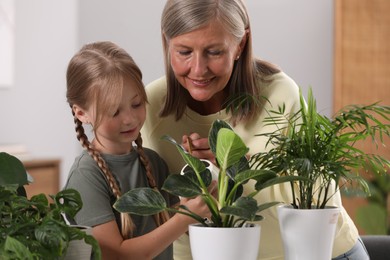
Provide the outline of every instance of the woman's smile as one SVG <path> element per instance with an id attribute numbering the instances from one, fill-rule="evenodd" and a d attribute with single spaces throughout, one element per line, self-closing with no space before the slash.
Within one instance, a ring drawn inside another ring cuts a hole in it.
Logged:
<path id="1" fill-rule="evenodd" d="M 199 80 L 188 78 L 194 85 L 202 87 L 207 86 L 211 83 L 214 78 L 209 79 Z"/>
<path id="2" fill-rule="evenodd" d="M 193 99 L 190 103 L 202 102 L 223 104 L 226 96 L 221 94 L 225 88 L 231 76 L 235 60 L 240 51 L 239 42 L 221 25 L 219 21 L 213 21 L 205 26 L 193 31 L 175 37 L 170 40 L 169 45 L 172 69 L 178 81 L 189 93 Z M 213 105 L 205 104 L 201 107 L 207 108 L 206 110 L 194 108 L 198 113 L 207 114 L 214 113 L 220 109 L 221 105 Z"/>

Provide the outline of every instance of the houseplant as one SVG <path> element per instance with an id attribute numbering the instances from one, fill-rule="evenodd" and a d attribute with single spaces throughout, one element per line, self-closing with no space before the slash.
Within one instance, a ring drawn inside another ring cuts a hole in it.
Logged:
<path id="1" fill-rule="evenodd" d="M 45 194 L 36 195 L 28 199 L 23 185 L 28 185 L 28 178 L 29 176 L 20 160 L 9 154 L 0 152 L 0 210 L 1 220 L 0 225 L 1 229 L 0 240 L 0 259 L 64 259 L 67 255 L 70 243 L 79 240 L 83 240 L 92 247 L 95 259 L 100 259 L 101 255 L 99 246 L 96 240 L 79 228 L 74 226 L 68 225 L 63 217 L 64 214 L 71 218 L 81 209 L 82 205 L 80 194 L 75 190 L 70 189 L 61 191 L 54 195 L 49 196 L 54 200 L 50 204 Z"/>
<path id="2" fill-rule="evenodd" d="M 226 122 L 217 120 L 213 124 L 210 130 L 209 139 L 211 150 L 215 155 L 219 168 L 218 183 L 218 198 L 213 197 L 206 188 L 211 184 L 212 177 L 210 171 L 203 162 L 189 153 L 179 144 L 167 135 L 162 138 L 175 145 L 180 154 L 191 170 L 182 175 L 178 174 L 171 174 L 164 183 L 162 189 L 174 195 L 188 198 L 201 195 L 211 211 L 211 219 L 209 220 L 195 214 L 184 207 L 168 208 L 161 194 L 149 188 L 140 188 L 132 190 L 123 195 L 114 205 L 118 211 L 141 215 L 148 215 L 155 214 L 161 211 L 167 211 L 187 215 L 197 220 L 202 226 L 207 227 L 225 228 L 242 227 L 248 222 L 261 220 L 262 216 L 257 213 L 278 203 L 272 202 L 259 205 L 253 197 L 264 188 L 280 183 L 297 179 L 297 176 L 278 176 L 275 172 L 268 170 L 253 170 L 249 168 L 248 160 L 246 156 L 248 149 L 241 139 Z M 257 181 L 255 186 L 256 192 L 243 197 L 243 185 L 250 179 Z M 241 252 L 252 251 L 257 258 L 257 248 L 250 250 L 241 247 Z M 215 239 L 211 247 L 215 251 L 217 245 Z M 224 251 L 234 246 L 224 244 Z M 212 257 L 209 250 L 202 250 L 209 252 L 209 257 Z M 257 240 L 256 248 L 260 244 Z M 258 231 L 258 240 L 260 233 Z"/>
<path id="3" fill-rule="evenodd" d="M 369 179 L 368 183 L 371 195 L 367 199 L 367 204 L 361 206 L 356 209 L 356 221 L 357 225 L 361 227 L 364 231 L 366 235 L 390 235 L 390 174 L 380 174 L 376 172 L 372 172 L 374 176 Z"/>
<path id="4" fill-rule="evenodd" d="M 389 160 L 374 154 L 367 154 L 355 146 L 356 142 L 368 138 L 383 143 L 383 135 L 389 135 L 390 130 L 389 121 L 390 107 L 374 104 L 366 106 L 348 106 L 343 109 L 331 119 L 324 116 L 317 112 L 316 103 L 310 88 L 308 95 L 307 105 L 301 92 L 300 95 L 301 108 L 296 114 L 285 116 L 284 106 L 269 112 L 269 116 L 265 120 L 267 125 L 285 126 L 273 132 L 261 134 L 269 139 L 267 145 L 273 146 L 268 151 L 255 154 L 251 159 L 251 167 L 255 169 L 265 169 L 274 171 L 283 176 L 299 176 L 304 179 L 290 182 L 291 190 L 291 208 L 299 209 L 297 220 L 301 220 L 304 211 L 315 214 L 316 210 L 323 210 L 328 207 L 329 201 L 340 194 L 336 192 L 341 188 L 360 187 L 364 192 L 369 193 L 368 185 L 359 173 L 363 169 L 370 169 L 383 175 L 390 166 Z M 309 252 L 309 248 L 319 251 L 315 246 L 307 247 L 304 242 L 298 242 L 297 232 L 295 232 L 293 241 L 297 242 L 291 251 L 286 239 L 283 234 L 287 226 L 295 227 L 299 230 L 317 230 L 308 228 L 308 221 L 304 221 L 305 229 L 291 222 L 293 218 L 289 217 L 289 223 L 285 224 L 281 218 L 289 210 L 282 206 L 278 208 L 279 219 L 285 249 L 286 259 L 290 259 L 290 252 L 295 251 L 300 254 L 298 259 L 306 259 L 302 256 Z M 326 222 L 335 224 L 324 229 L 336 228 L 337 214 L 332 214 Z M 318 245 L 324 245 L 327 240 L 327 246 L 331 252 L 333 239 L 328 239 Z M 307 259 L 320 259 L 318 255 L 309 255 Z M 331 259 L 330 255 L 324 253 L 321 259 Z M 310 238 L 310 245 L 315 245 L 316 238 Z M 304 245 L 302 252 L 298 252 L 299 245 Z M 323 211 L 317 215 L 324 215 Z M 329 234 L 332 238 L 334 232 Z M 319 237 L 324 237 L 322 232 Z"/>

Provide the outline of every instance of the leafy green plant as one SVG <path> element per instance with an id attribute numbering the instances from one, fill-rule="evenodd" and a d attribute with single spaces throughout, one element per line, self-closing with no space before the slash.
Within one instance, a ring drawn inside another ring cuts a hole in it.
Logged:
<path id="1" fill-rule="evenodd" d="M 295 176 L 279 176 L 272 170 L 253 170 L 249 168 L 248 160 L 246 156 L 248 149 L 242 140 L 225 121 L 216 120 L 213 124 L 209 134 L 209 141 L 211 150 L 215 155 L 219 169 L 217 185 L 219 195 L 215 197 L 207 190 L 213 178 L 209 170 L 202 161 L 188 153 L 184 148 L 169 136 L 164 136 L 163 139 L 175 145 L 185 162 L 192 170 L 186 171 L 183 175 L 177 174 L 171 174 L 164 183 L 162 189 L 174 195 L 189 198 L 201 195 L 208 206 L 212 214 L 210 221 L 206 220 L 201 216 L 197 215 L 184 206 L 173 208 L 168 207 L 160 193 L 148 188 L 138 188 L 125 193 L 113 206 L 119 211 L 139 215 L 151 215 L 162 211 L 166 211 L 188 215 L 205 226 L 224 227 L 231 227 L 242 226 L 248 221 L 260 221 L 263 217 L 257 213 L 263 210 L 278 204 L 278 202 L 271 202 L 259 205 L 253 197 L 264 188 L 280 183 L 300 179 Z M 256 180 L 255 191 L 247 196 L 243 196 L 243 185 L 250 179 Z"/>
<path id="2" fill-rule="evenodd" d="M 389 207 L 390 197 L 390 174 L 379 174 L 373 171 L 373 176 L 368 182 L 369 187 L 371 192 L 371 196 L 367 198 L 367 204 L 359 207 L 356 210 L 356 224 L 364 230 L 365 234 L 370 235 L 390 235 L 390 211 Z"/>
<path id="3" fill-rule="evenodd" d="M 286 115 L 284 106 L 269 112 L 269 116 L 265 119 L 266 125 L 277 126 L 277 131 L 261 134 L 269 139 L 267 144 L 273 147 L 267 152 L 263 152 L 253 155 L 251 159 L 251 166 L 255 169 L 265 169 L 274 171 L 283 176 L 302 176 L 302 180 L 291 182 L 292 199 L 291 203 L 294 208 L 306 209 L 317 208 L 324 208 L 329 200 L 340 187 L 348 188 L 359 187 L 368 195 L 370 191 L 367 183 L 360 173 L 362 169 L 371 170 L 380 174 L 386 173 L 390 166 L 389 160 L 378 155 L 366 153 L 355 146 L 358 141 L 370 138 L 375 142 L 379 141 L 382 145 L 384 135 L 389 136 L 389 121 L 390 107 L 377 105 L 377 103 L 365 106 L 354 105 L 345 107 L 331 119 L 318 113 L 316 107 L 316 102 L 310 89 L 308 93 L 308 100 L 307 105 L 301 92 L 300 97 L 301 110 L 292 115 Z"/>
<path id="4" fill-rule="evenodd" d="M 73 218 L 77 212 L 81 209 L 82 203 L 80 195 L 76 190 L 70 189 L 61 191 L 55 195 L 49 195 L 54 200 L 50 204 L 45 194 L 36 195 L 28 199 L 23 185 L 28 185 L 28 174 L 20 160 L 13 156 L 6 153 L 0 152 L 0 213 L 1 217 L 0 228 L 0 259 L 62 259 L 65 255 L 71 241 L 83 239 L 86 243 L 92 245 L 95 259 L 101 259 L 101 254 L 99 246 L 95 239 L 80 229 L 66 224 L 63 214 Z"/>

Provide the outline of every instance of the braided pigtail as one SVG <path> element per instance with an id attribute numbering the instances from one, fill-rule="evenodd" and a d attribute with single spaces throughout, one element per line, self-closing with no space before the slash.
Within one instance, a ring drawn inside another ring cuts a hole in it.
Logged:
<path id="1" fill-rule="evenodd" d="M 140 159 L 146 170 L 146 173 L 148 181 L 150 187 L 157 191 L 158 191 L 157 185 L 149 164 L 149 161 L 144 151 L 142 144 L 142 140 L 141 133 L 139 133 L 138 137 L 135 141 L 135 142 L 137 146 L 137 150 L 140 157 Z M 166 222 L 169 218 L 168 212 L 164 211 L 153 216 L 155 220 L 157 226 L 159 226 Z"/>
<path id="2" fill-rule="evenodd" d="M 73 111 L 72 112 L 74 117 L 74 121 L 76 126 L 75 128 L 77 135 L 77 137 L 83 148 L 85 148 L 91 157 L 92 157 L 104 174 L 109 185 L 113 193 L 117 199 L 121 196 L 121 192 L 119 187 L 116 181 L 108 167 L 105 161 L 99 152 L 95 150 L 89 141 L 87 136 L 86 136 L 84 128 L 81 121 L 76 117 Z M 125 213 L 121 213 L 121 233 L 123 238 L 126 239 L 131 237 L 135 226 L 129 214 Z"/>
<path id="3" fill-rule="evenodd" d="M 96 148 L 90 143 L 83 127 L 83 120 L 78 113 L 77 109 L 84 112 L 90 109 L 94 112 L 93 125 L 95 138 L 99 143 L 99 138 L 95 130 L 98 129 L 108 111 L 116 111 L 122 99 L 123 91 L 128 86 L 124 83 L 129 79 L 133 83 L 139 96 L 142 101 L 147 102 L 147 97 L 142 80 L 142 75 L 141 71 L 131 56 L 123 49 L 111 42 L 107 41 L 95 42 L 83 46 L 78 53 L 73 56 L 68 65 L 66 76 L 67 84 L 67 90 L 66 95 L 68 103 L 72 109 L 77 137 L 83 147 L 95 161 L 103 173 L 110 188 L 115 197 L 118 198 L 122 195 L 120 187 L 102 156 Z M 121 233 L 124 239 L 132 237 L 135 228 L 130 214 L 126 213 L 121 213 Z M 155 183 L 154 178 L 148 177 L 149 184 L 154 187 Z M 144 165 L 148 170 L 148 164 L 145 156 L 143 154 L 142 158 Z"/>

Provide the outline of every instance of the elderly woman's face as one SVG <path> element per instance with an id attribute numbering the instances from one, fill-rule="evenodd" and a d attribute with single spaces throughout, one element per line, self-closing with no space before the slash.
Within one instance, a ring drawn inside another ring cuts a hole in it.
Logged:
<path id="1" fill-rule="evenodd" d="M 222 91 L 225 87 L 231 76 L 235 59 L 240 53 L 240 49 L 239 42 L 230 34 L 217 22 L 211 22 L 207 26 L 171 39 L 169 43 L 169 53 L 171 60 L 171 65 L 177 79 L 184 88 L 187 89 L 194 100 L 202 102 L 210 101 L 217 102 L 223 102 L 223 98 Z"/>

